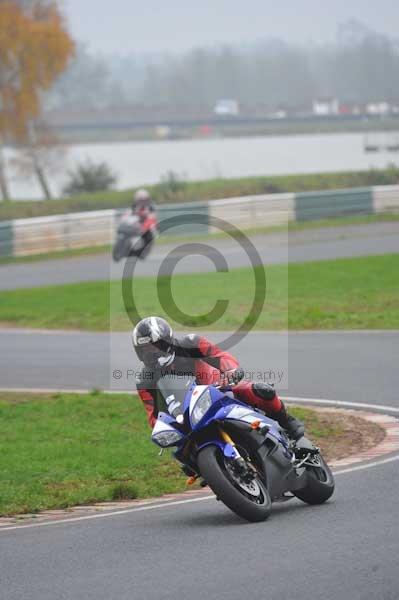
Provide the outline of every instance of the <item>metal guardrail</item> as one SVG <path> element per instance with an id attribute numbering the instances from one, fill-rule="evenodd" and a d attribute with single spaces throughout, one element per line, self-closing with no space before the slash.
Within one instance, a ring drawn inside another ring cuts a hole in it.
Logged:
<path id="1" fill-rule="evenodd" d="M 18 219 L 13 222 L 13 256 L 19 256 L 55 251 L 110 244 L 112 239 L 112 233 L 114 226 L 115 210 L 105 210 L 92 212 L 74 213 L 28 219 Z"/>
<path id="2" fill-rule="evenodd" d="M 292 193 L 259 195 L 183 204 L 160 205 L 158 211 L 162 229 L 162 221 L 165 225 L 164 234 L 186 235 L 211 232 L 220 229 L 220 219 L 226 223 L 223 227 L 230 225 L 243 229 L 279 225 L 294 221 L 312 220 L 349 215 L 370 214 L 385 212 L 399 212 L 399 185 L 291 194 Z M 0 256 L 19 256 L 78 248 L 111 244 L 118 219 L 123 211 L 119 210 L 103 210 L 0 222 Z M 170 218 L 184 215 L 189 222 L 177 228 L 166 228 L 166 224 L 171 223 Z M 200 214 L 202 223 L 189 223 L 192 214 Z"/>
<path id="3" fill-rule="evenodd" d="M 0 223 L 0 256 L 13 256 L 13 221 L 4 221 Z"/>
<path id="4" fill-rule="evenodd" d="M 373 196 L 371 188 L 358 188 L 356 189 L 330 190 L 322 192 L 306 192 L 296 194 L 295 205 L 295 221 L 301 221 L 315 220 L 335 217 L 365 214 L 373 214 Z"/>
<path id="5" fill-rule="evenodd" d="M 229 199 L 216 200 L 209 203 L 209 216 L 211 227 L 213 218 L 225 220 L 226 226 L 230 224 L 242 229 L 246 229 L 265 226 L 283 225 L 289 222 L 295 220 L 295 194 L 289 193 L 281 194 L 270 194 L 240 197 Z"/>

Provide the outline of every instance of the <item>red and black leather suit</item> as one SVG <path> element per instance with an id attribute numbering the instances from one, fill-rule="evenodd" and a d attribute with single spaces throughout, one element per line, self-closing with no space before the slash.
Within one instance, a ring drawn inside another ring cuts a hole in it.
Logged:
<path id="1" fill-rule="evenodd" d="M 237 359 L 229 353 L 221 349 L 203 336 L 191 334 L 174 340 L 173 347 L 175 351 L 175 358 L 169 366 L 152 369 L 144 367 L 137 380 L 137 389 L 146 411 L 151 428 L 155 424 L 158 412 L 158 403 L 157 382 L 159 378 L 167 373 L 179 375 L 194 375 L 198 384 L 206 385 L 219 383 L 224 373 L 236 370 L 239 366 Z M 288 417 L 283 404 L 278 397 L 273 387 L 265 383 L 255 383 L 240 381 L 234 388 L 234 394 L 237 399 L 262 410 L 272 418 L 276 419 L 284 427 Z"/>

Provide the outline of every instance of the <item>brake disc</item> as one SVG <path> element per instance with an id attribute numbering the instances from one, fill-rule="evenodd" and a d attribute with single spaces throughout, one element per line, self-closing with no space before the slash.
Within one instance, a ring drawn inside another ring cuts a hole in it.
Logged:
<path id="1" fill-rule="evenodd" d="M 225 465 L 227 470 L 234 481 L 245 491 L 250 495 L 256 497 L 260 496 L 261 492 L 260 486 L 254 478 L 250 481 L 244 481 L 235 471 L 233 467 L 229 461 L 225 461 Z"/>

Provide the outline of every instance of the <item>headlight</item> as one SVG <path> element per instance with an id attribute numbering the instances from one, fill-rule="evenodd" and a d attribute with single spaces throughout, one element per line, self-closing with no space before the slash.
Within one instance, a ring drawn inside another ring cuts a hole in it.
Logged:
<path id="1" fill-rule="evenodd" d="M 182 438 L 182 434 L 176 431 L 164 431 L 157 433 L 152 436 L 152 440 L 157 444 L 162 447 L 167 447 L 171 445 L 175 444 Z"/>
<path id="2" fill-rule="evenodd" d="M 212 404 L 212 400 L 209 388 L 199 397 L 197 401 L 191 414 L 191 421 L 193 426 L 197 425 L 211 406 Z"/>

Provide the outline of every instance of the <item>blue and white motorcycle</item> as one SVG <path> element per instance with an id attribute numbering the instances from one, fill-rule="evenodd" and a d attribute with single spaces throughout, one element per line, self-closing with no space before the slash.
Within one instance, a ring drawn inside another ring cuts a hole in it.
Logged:
<path id="1" fill-rule="evenodd" d="M 329 499 L 334 491 L 334 479 L 330 469 L 317 448 L 305 436 L 296 442 L 289 439 L 277 422 L 267 417 L 263 413 L 235 399 L 233 392 L 234 388 L 224 389 L 215 386 L 197 385 L 193 377 L 168 374 L 162 377 L 157 385 L 161 403 L 157 421 L 152 432 L 152 441 L 162 448 L 175 447 L 174 457 L 182 464 L 184 471 L 192 481 L 200 477 L 212 490 L 218 499 L 239 516 L 253 522 L 265 520 L 270 515 L 272 502 L 283 501 L 296 497 L 309 504 L 320 504 Z"/>

